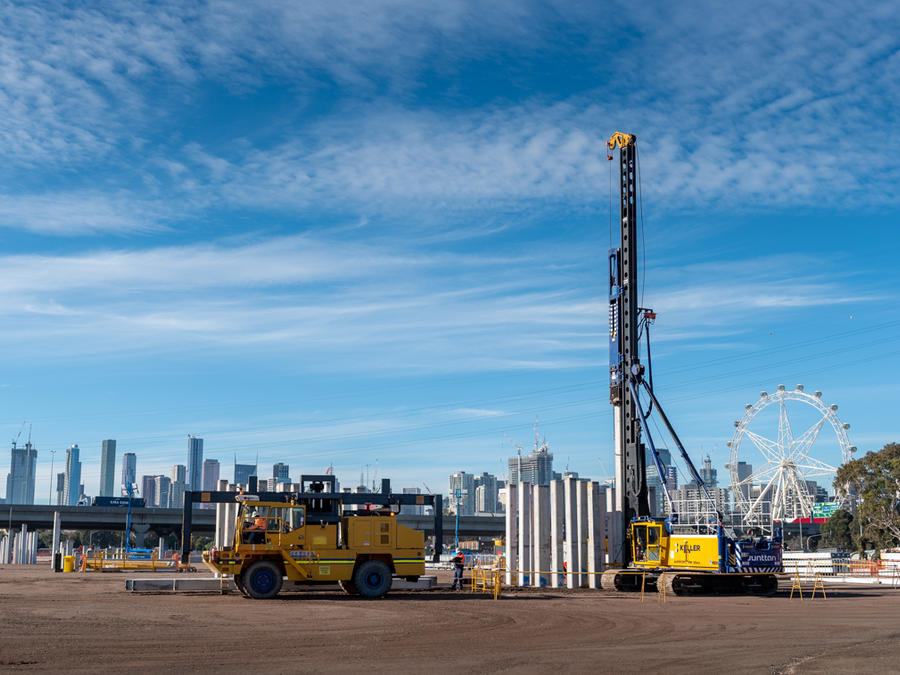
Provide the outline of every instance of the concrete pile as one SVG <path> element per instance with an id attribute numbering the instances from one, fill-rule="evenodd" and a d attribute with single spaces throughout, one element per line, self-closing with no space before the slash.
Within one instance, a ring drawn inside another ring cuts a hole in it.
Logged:
<path id="1" fill-rule="evenodd" d="M 507 487 L 506 531 L 506 585 L 539 587 L 600 588 L 599 577 L 605 566 L 617 560 L 608 553 L 619 550 L 621 544 L 613 488 L 601 488 L 599 483 L 568 476 L 561 480 L 552 480 L 549 485 L 535 485 L 521 482 Z"/>

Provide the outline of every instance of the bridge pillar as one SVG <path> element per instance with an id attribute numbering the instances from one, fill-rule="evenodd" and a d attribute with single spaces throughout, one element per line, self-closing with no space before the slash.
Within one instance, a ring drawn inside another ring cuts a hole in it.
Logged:
<path id="1" fill-rule="evenodd" d="M 135 548 L 145 548 L 145 537 L 150 528 L 148 523 L 136 523 L 132 522 L 132 530 L 135 536 Z"/>

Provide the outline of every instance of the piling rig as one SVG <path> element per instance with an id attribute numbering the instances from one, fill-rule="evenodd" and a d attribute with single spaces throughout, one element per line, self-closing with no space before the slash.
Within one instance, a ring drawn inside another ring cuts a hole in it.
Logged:
<path id="1" fill-rule="evenodd" d="M 639 306 L 638 231 L 639 207 L 638 155 L 635 135 L 616 131 L 607 142 L 609 161 L 618 149 L 619 165 L 620 244 L 609 251 L 609 312 L 610 402 L 615 408 L 616 499 L 623 534 L 621 551 L 610 551 L 610 559 L 622 565 L 603 573 L 600 584 L 606 589 L 633 590 L 662 583 L 673 592 L 734 592 L 773 593 L 777 588 L 777 574 L 783 571 L 780 530 L 768 538 L 755 531 L 741 537 L 723 527 L 722 515 L 654 392 L 650 357 L 649 332 L 657 314 Z M 667 471 L 647 424 L 654 412 L 670 436 L 701 495 L 703 506 L 680 518 L 666 484 Z M 648 450 L 662 488 L 669 515 L 665 519 L 651 514 L 646 472 Z M 640 339 L 645 338 L 648 357 L 647 369 L 640 361 Z"/>

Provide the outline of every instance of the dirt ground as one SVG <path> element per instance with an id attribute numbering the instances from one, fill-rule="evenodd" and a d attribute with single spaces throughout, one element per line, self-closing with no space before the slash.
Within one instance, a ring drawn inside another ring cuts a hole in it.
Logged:
<path id="1" fill-rule="evenodd" d="M 774 597 L 669 597 L 667 604 L 658 604 L 656 596 L 623 595 L 602 591 L 509 591 L 498 602 L 477 594 L 451 592 L 445 576 L 437 591 L 392 593 L 380 601 L 362 601 L 330 589 L 282 596 L 272 601 L 251 601 L 238 595 L 192 594 L 134 594 L 124 591 L 125 580 L 141 573 L 52 574 L 46 567 L 0 567 L 0 672 L 162 672 L 171 671 L 229 673 L 318 673 L 379 671 L 490 672 L 651 672 L 809 673 L 896 672 L 900 669 L 900 588 L 851 586 L 828 587 L 828 599 L 789 600 L 785 591 Z"/>

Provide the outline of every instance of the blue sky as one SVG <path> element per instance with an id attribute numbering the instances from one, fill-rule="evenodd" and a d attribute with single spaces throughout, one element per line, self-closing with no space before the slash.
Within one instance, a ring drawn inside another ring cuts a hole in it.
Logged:
<path id="1" fill-rule="evenodd" d="M 50 452 L 79 443 L 87 490 L 96 493 L 101 439 L 138 454 L 138 474 L 164 473 L 185 459 L 188 433 L 204 437 L 207 456 L 232 461 L 289 462 L 292 475 L 334 467 L 343 484 L 355 483 L 367 464 L 400 487 L 418 485 L 446 492 L 446 474 L 461 469 L 502 474 L 514 444 L 532 445 L 536 418 L 560 466 L 600 479 L 612 473 L 612 415 L 606 387 L 606 252 L 610 245 L 610 180 L 603 142 L 615 129 L 636 133 L 640 150 L 646 265 L 644 304 L 655 308 L 654 377 L 658 394 L 695 459 L 708 452 L 723 475 L 734 423 L 761 391 L 802 383 L 835 404 L 861 451 L 896 440 L 900 361 L 897 253 L 900 62 L 900 15 L 893 3 L 761 3 L 740 7 L 719 3 L 454 2 L 393 1 L 343 3 L 0 3 L 0 317 L 0 426 L 10 440 L 28 420 L 39 455 L 38 500 L 49 496 Z"/>

